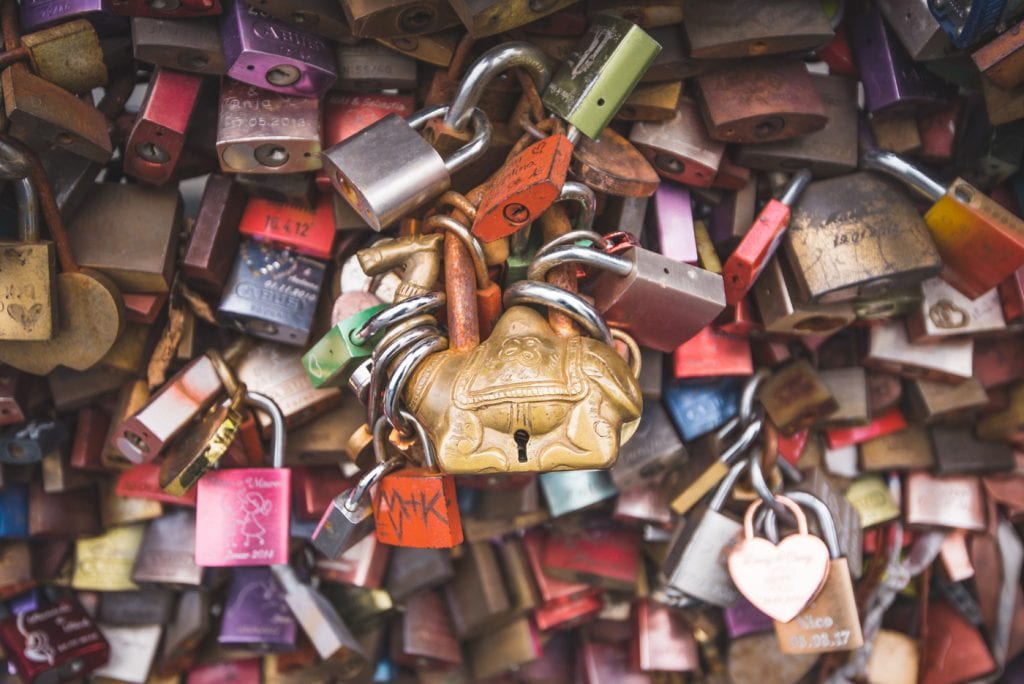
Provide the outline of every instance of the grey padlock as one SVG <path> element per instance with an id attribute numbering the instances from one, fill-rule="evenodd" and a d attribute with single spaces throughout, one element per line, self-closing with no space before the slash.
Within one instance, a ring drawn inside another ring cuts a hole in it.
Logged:
<path id="1" fill-rule="evenodd" d="M 489 146 L 492 130 L 489 120 L 483 112 L 474 107 L 471 119 L 474 135 L 468 143 L 447 158 L 443 158 L 417 131 L 429 120 L 444 116 L 449 108 L 446 104 L 422 109 L 405 120 L 392 113 L 322 153 L 324 166 L 335 189 L 374 229 L 380 231 L 439 195 L 449 188 L 452 174 L 481 156 Z"/>

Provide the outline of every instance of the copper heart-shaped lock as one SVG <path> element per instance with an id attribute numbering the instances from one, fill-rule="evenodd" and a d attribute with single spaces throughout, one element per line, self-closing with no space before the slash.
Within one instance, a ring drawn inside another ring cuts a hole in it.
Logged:
<path id="1" fill-rule="evenodd" d="M 823 540 L 808 533 L 806 518 L 798 505 L 786 496 L 776 495 L 775 499 L 792 512 L 797 521 L 797 533 L 786 537 L 777 546 L 766 539 L 754 537 L 753 526 L 754 515 L 762 502 L 760 498 L 751 503 L 747 510 L 744 521 L 744 538 L 734 546 L 728 557 L 728 571 L 739 592 L 765 614 L 780 622 L 788 622 L 794 618 L 817 596 L 827 577 L 829 565 L 829 552 Z"/>

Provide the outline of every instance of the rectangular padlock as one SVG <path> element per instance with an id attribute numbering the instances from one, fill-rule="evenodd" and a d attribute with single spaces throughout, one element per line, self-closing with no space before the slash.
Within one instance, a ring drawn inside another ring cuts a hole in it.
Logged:
<path id="1" fill-rule="evenodd" d="M 200 587 L 203 580 L 203 569 L 196 564 L 194 557 L 196 523 L 194 511 L 187 508 L 181 508 L 153 520 L 147 526 L 132 571 L 132 581 L 141 584 L 171 585 L 176 588 Z"/>
<path id="2" fill-rule="evenodd" d="M 907 382 L 906 391 L 908 414 L 915 419 L 924 423 L 932 423 L 937 421 L 957 423 L 961 421 L 970 422 L 977 412 L 989 403 L 989 396 L 978 378 L 974 377 L 955 383 L 950 383 L 921 379 L 914 379 Z"/>
<path id="3" fill-rule="evenodd" d="M 375 93 L 385 89 L 414 90 L 417 84 L 417 65 L 415 60 L 374 42 L 364 42 L 354 45 L 339 45 L 335 51 L 338 68 L 338 78 L 335 84 L 335 90 Z"/>
<path id="4" fill-rule="evenodd" d="M 106 592 L 101 594 L 96 617 L 100 622 L 113 625 L 136 626 L 166 623 L 170 621 L 176 596 L 172 591 L 162 588 L 144 588 L 138 591 Z"/>
<path id="5" fill-rule="evenodd" d="M 536 21 L 572 5 L 571 0 L 552 0 L 548 2 L 531 4 L 520 0 L 511 5 L 493 0 L 455 0 L 451 5 L 459 19 L 466 27 L 472 37 L 477 39 L 505 32 Z"/>
<path id="6" fill-rule="evenodd" d="M 777 370 L 760 385 L 758 396 L 768 415 L 776 427 L 784 434 L 789 435 L 821 421 L 832 415 L 839 406 L 829 387 L 806 359 L 788 364 Z"/>
<path id="7" fill-rule="evenodd" d="M 628 139 L 643 153 L 659 175 L 683 184 L 703 188 L 711 187 L 724 157 L 725 145 L 709 136 L 696 104 L 688 98 L 681 97 L 675 115 L 671 120 L 656 122 L 638 122 L 634 124 Z"/>
<path id="8" fill-rule="evenodd" d="M 748 375 L 753 372 L 753 363 L 751 346 L 749 338 L 722 333 L 711 326 L 702 329 L 673 351 L 673 375 L 678 380 L 719 376 L 737 376 Z"/>
<path id="9" fill-rule="evenodd" d="M 662 182 L 654 194 L 654 203 L 658 252 L 670 259 L 693 265 L 698 263 L 697 243 L 694 231 L 693 212 L 690 193 L 687 188 L 670 182 Z M 635 230 L 643 225 L 642 220 Z"/>
<path id="10" fill-rule="evenodd" d="M 1024 30 L 1024 23 L 1018 23 L 996 37 L 972 53 L 971 58 L 977 68 L 986 77 L 1001 88 L 1011 89 L 1024 82 L 1024 47 L 1022 41 Z"/>
<path id="11" fill-rule="evenodd" d="M 3 620 L 0 624 L 0 642 L 14 671 L 26 682 L 47 681 L 59 681 L 75 678 L 93 671 L 108 662 L 110 655 L 110 646 L 91 618 L 75 599 L 64 598 L 56 602 Z"/>
<path id="12" fill-rule="evenodd" d="M 259 4 L 260 10 L 278 20 L 337 42 L 349 43 L 355 40 L 346 18 L 344 10 L 340 3 L 336 3 L 329 0 L 267 0 Z"/>
<path id="13" fill-rule="evenodd" d="M 33 32 L 51 26 L 77 19 L 84 19 L 90 22 L 101 37 L 121 35 L 128 31 L 128 23 L 125 19 L 114 14 L 111 9 L 109 0 L 76 0 L 72 2 L 60 2 L 56 0 L 27 0 L 19 4 L 21 29 L 26 32 Z"/>
<path id="14" fill-rule="evenodd" d="M 155 185 L 163 185 L 171 179 L 183 149 L 192 113 L 197 104 L 202 83 L 202 77 L 158 67 L 154 71 L 134 124 L 125 144 L 125 157 L 123 162 L 126 173 L 142 181 Z"/>
<path id="15" fill-rule="evenodd" d="M 986 515 L 983 490 L 978 476 L 963 475 L 940 477 L 921 471 L 907 473 L 904 484 L 905 522 L 908 526 L 928 526 L 951 527 L 977 531 L 985 529 Z"/>
<path id="16" fill-rule="evenodd" d="M 428 669 L 448 667 L 461 664 L 462 658 L 459 642 L 456 638 L 449 614 L 439 593 L 435 590 L 418 593 L 406 600 L 404 613 L 392 624 L 391 654 L 396 663 L 409 667 Z"/>
<path id="17" fill-rule="evenodd" d="M 557 533 L 549 535 L 542 556 L 542 565 L 544 573 L 559 580 L 572 583 L 579 582 L 611 590 L 629 591 L 635 587 L 640 558 L 639 553 L 639 536 L 631 529 L 607 526 L 581 530 L 570 533 Z"/>
<path id="18" fill-rule="evenodd" d="M 184 21 L 163 18 L 133 17 L 131 23 L 133 54 L 137 60 L 150 63 L 165 68 L 208 75 L 224 75 L 227 69 L 216 18 L 197 18 Z"/>
<path id="19" fill-rule="evenodd" d="M 272 92 L 225 77 L 221 83 L 219 111 L 216 139 L 217 155 L 224 173 L 267 173 L 282 174 L 316 170 L 321 167 L 320 154 L 321 116 L 320 99 Z"/>
<path id="20" fill-rule="evenodd" d="M 114 12 L 123 16 L 133 17 L 188 18 L 210 16 L 222 14 L 221 0 L 182 0 L 172 3 L 166 3 L 149 0 L 111 0 L 111 6 Z"/>
<path id="21" fill-rule="evenodd" d="M 374 534 L 369 534 L 360 541 L 355 543 L 346 551 L 336 558 L 332 559 L 318 558 L 316 562 L 315 571 L 318 576 L 331 582 L 364 588 L 381 588 L 384 573 L 390 554 L 390 547 L 378 542 Z"/>
<path id="22" fill-rule="evenodd" d="M 102 530 L 97 503 L 97 495 L 94 487 L 57 493 L 46 493 L 39 482 L 35 481 L 28 486 L 28 534 L 32 536 L 77 536 L 97 534 Z M 1 490 L 5 495 L 4 506 L 11 504 L 11 508 L 5 508 L 5 514 L 10 514 L 12 527 L 17 531 L 18 526 L 25 521 L 20 512 L 24 510 L 24 490 L 11 483 L 6 490 Z M 18 505 L 20 499 L 21 509 Z"/>
<path id="23" fill-rule="evenodd" d="M 878 5 L 891 28 L 896 34 L 911 58 L 916 61 L 926 61 L 945 57 L 954 52 L 954 48 L 948 36 L 939 23 L 926 0 L 879 0 Z"/>
<path id="24" fill-rule="evenodd" d="M 938 341 L 946 338 L 999 332 L 1007 328 L 997 290 L 991 290 L 976 298 L 969 298 L 940 278 L 936 277 L 921 282 L 922 300 L 906 319 L 909 339 L 915 343 Z"/>
<path id="25" fill-rule="evenodd" d="M 1014 455 L 1010 446 L 1001 442 L 988 441 L 992 436 L 981 432 L 979 439 L 966 429 L 935 426 L 931 429 L 931 434 L 935 456 L 935 473 L 941 475 L 981 474 L 1008 470 L 1014 468 Z"/>
<path id="26" fill-rule="evenodd" d="M 236 372 L 239 380 L 245 383 L 248 389 L 268 396 L 279 406 L 289 429 L 301 426 L 338 406 L 342 400 L 342 394 L 337 388 L 312 388 L 302 365 L 300 352 L 294 348 L 270 344 L 257 344 L 236 363 Z M 256 411 L 257 418 L 262 428 L 269 428 L 271 424 L 270 416 L 263 411 Z M 322 508 L 317 513 L 318 519 Z"/>
<path id="27" fill-rule="evenodd" d="M 910 341 L 903 322 L 897 319 L 874 326 L 870 329 L 868 351 L 862 363 L 867 367 L 892 373 L 909 378 L 921 378 L 940 381 L 957 382 L 971 377 L 973 366 L 973 339 L 949 339 L 928 344 L 918 344 Z"/>
<path id="28" fill-rule="evenodd" d="M 167 292 L 172 282 L 179 234 L 182 226 L 182 198 L 175 186 L 161 189 L 113 183 L 97 184 L 76 218 L 67 226 L 72 248 L 79 265 L 104 273 L 123 290 L 130 292 Z M 118 250 L 112 250 L 110 245 L 119 245 Z"/>
<path id="29" fill-rule="evenodd" d="M 333 53 L 327 41 L 318 36 L 273 19 L 241 0 L 228 0 L 220 20 L 221 37 L 227 67 L 227 75 L 234 79 L 263 89 L 297 97 L 320 98 L 337 78 Z"/>
<path id="30" fill-rule="evenodd" d="M 197 658 L 197 650 L 210 627 L 212 606 L 210 593 L 198 590 L 186 590 L 180 594 L 172 621 L 167 626 L 155 672 L 159 676 L 177 676 L 179 672 L 193 666 Z"/>
<path id="31" fill-rule="evenodd" d="M 286 602 L 282 588 L 268 567 L 240 567 L 233 570 L 225 601 L 217 642 L 220 646 L 258 652 L 288 651 L 294 648 L 297 634 L 297 623 Z"/>
<path id="32" fill-rule="evenodd" d="M 129 591 L 139 588 L 131 579 L 132 568 L 143 538 L 144 525 L 135 524 L 113 528 L 98 536 L 76 539 L 74 572 L 70 585 L 77 590 L 110 591 Z"/>
<path id="33" fill-rule="evenodd" d="M 492 629 L 512 616 L 513 607 L 495 548 L 491 542 L 484 541 L 468 544 L 462 557 L 454 562 L 455 574 L 452 582 L 443 587 L 446 603 L 452 619 L 452 626 L 459 639 L 473 638 Z"/>
<path id="34" fill-rule="evenodd" d="M 239 233 L 253 240 L 271 242 L 278 246 L 289 248 L 300 254 L 324 260 L 331 259 L 335 232 L 333 208 L 330 197 L 320 196 L 314 211 L 272 202 L 259 198 L 249 198 L 238 226 Z"/>
<path id="35" fill-rule="evenodd" d="M 308 339 L 326 269 L 321 262 L 281 249 L 249 240 L 240 243 L 239 254 L 225 288 L 225 293 L 218 307 L 217 316 L 226 324 L 262 338 L 298 346 L 304 346 Z"/>
<path id="36" fill-rule="evenodd" d="M 618 459 L 610 471 L 612 479 L 617 488 L 622 491 L 658 482 L 665 473 L 675 468 L 688 458 L 688 453 L 663 406 L 658 402 L 648 401 L 644 406 L 636 433 L 630 441 L 620 447 Z"/>
<path id="37" fill-rule="evenodd" d="M 301 209 L 310 210 L 314 209 L 318 196 L 313 172 L 301 173 L 273 174 L 250 173 L 236 174 L 235 179 L 249 197 L 260 198 L 273 202 L 292 205 Z M 321 170 L 317 175 L 323 174 Z"/>
<path id="38" fill-rule="evenodd" d="M 161 639 L 163 629 L 161 624 L 153 624 L 137 626 L 122 626 L 99 623 L 98 628 L 110 647 L 110 657 L 107 663 L 94 671 L 93 677 L 99 681 L 113 680 L 127 682 L 143 682 L 147 679 Z"/>
<path id="39" fill-rule="evenodd" d="M 709 59 L 753 57 L 771 54 L 811 50 L 827 43 L 833 36 L 833 29 L 825 12 L 820 4 L 806 0 L 783 0 L 752 7 L 741 0 L 694 0 L 686 9 L 682 27 L 691 57 Z"/>
<path id="40" fill-rule="evenodd" d="M 453 476 L 445 475 L 425 469 L 408 467 L 383 476 L 373 499 L 373 506 L 377 539 L 383 543 L 397 546 L 423 548 L 450 548 L 462 543 L 463 535 Z"/>
<path id="41" fill-rule="evenodd" d="M 223 290 L 230 266 L 236 254 L 238 242 L 238 226 L 246 204 L 244 193 L 231 177 L 212 173 L 207 179 L 194 224 L 186 246 L 181 265 L 181 275 L 189 285 L 207 293 L 219 295 Z"/>

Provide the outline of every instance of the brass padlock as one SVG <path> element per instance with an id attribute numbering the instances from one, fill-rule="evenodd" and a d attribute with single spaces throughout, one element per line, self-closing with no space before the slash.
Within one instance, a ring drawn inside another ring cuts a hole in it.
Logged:
<path id="1" fill-rule="evenodd" d="M 521 472 L 564 469 L 608 468 L 616 461 L 619 445 L 630 439 L 639 422 L 642 400 L 637 379 L 639 368 L 630 369 L 612 347 L 612 335 L 596 311 L 579 298 L 553 286 L 524 280 L 505 290 L 505 310 L 490 338 L 470 352 L 449 350 L 428 357 L 416 370 L 403 395 L 407 404 L 435 444 L 440 469 L 446 473 Z M 591 337 L 558 338 L 543 316 L 520 304 L 537 302 L 558 308 L 585 327 Z"/>
<path id="2" fill-rule="evenodd" d="M 22 37 L 22 45 L 28 52 L 31 65 L 36 74 L 53 84 L 75 94 L 86 93 L 94 88 L 107 86 L 108 74 L 103 51 L 96 31 L 91 24 L 83 19 L 56 25 Z"/>

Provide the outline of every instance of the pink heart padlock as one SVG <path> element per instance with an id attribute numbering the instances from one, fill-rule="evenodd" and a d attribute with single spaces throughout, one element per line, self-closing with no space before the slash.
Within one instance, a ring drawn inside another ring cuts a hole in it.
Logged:
<path id="1" fill-rule="evenodd" d="M 808 533 L 806 518 L 799 506 L 787 497 L 775 494 L 775 499 L 791 511 L 797 522 L 797 533 L 786 537 L 777 546 L 766 539 L 754 537 L 753 524 L 754 515 L 762 502 L 760 498 L 751 503 L 746 512 L 744 520 L 744 538 L 733 547 L 728 558 L 728 570 L 733 581 L 740 593 L 765 614 L 780 622 L 788 622 L 794 618 L 817 596 L 827 577 L 829 564 L 828 549 L 822 540 Z"/>

